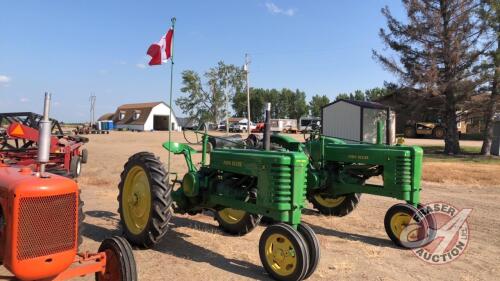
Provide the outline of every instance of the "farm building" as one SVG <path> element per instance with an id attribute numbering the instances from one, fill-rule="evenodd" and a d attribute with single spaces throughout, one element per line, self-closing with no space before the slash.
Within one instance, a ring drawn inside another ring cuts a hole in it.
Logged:
<path id="1" fill-rule="evenodd" d="M 377 129 L 377 125 L 378 121 L 383 121 L 384 126 L 383 143 L 395 143 L 395 113 L 387 106 L 373 102 L 358 101 L 341 99 L 327 105 L 322 108 L 322 125 L 321 129 L 323 135 L 341 138 L 355 142 L 359 141 L 363 142 L 376 143 Z"/>
<path id="2" fill-rule="evenodd" d="M 149 103 L 143 103 L 127 104 L 119 106 L 114 114 L 113 119 L 115 126 L 114 128 L 141 131 L 167 131 L 169 128 L 169 122 L 171 122 L 173 131 L 181 129 L 178 125 L 177 120 L 175 116 L 167 104 L 163 102 L 151 102 Z"/>
<path id="3" fill-rule="evenodd" d="M 99 117 L 97 121 L 106 121 L 113 120 L 114 116 L 114 113 L 106 113 Z"/>

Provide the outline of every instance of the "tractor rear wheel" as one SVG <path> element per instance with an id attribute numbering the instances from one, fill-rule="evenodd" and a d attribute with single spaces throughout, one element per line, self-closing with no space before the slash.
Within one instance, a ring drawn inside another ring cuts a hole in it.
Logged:
<path id="1" fill-rule="evenodd" d="M 130 157 L 121 174 L 121 180 L 119 184 L 119 193 L 118 197 L 119 205 L 118 213 L 119 212 L 125 236 L 131 244 L 148 248 L 152 247 L 156 244 L 163 238 L 167 231 L 169 222 L 172 216 L 172 196 L 171 198 L 172 187 L 168 181 L 168 177 L 163 165 L 160 161 L 154 154 L 147 152 L 140 152 Z"/>
<path id="2" fill-rule="evenodd" d="M 225 232 L 230 234 L 239 236 L 244 235 L 248 233 L 254 229 L 259 223 L 262 217 L 261 215 L 253 214 L 249 213 L 245 211 L 231 208 L 224 208 L 224 209 L 217 211 L 214 216 L 218 223 L 220 228 Z"/>
<path id="3" fill-rule="evenodd" d="M 411 205 L 406 203 L 402 203 L 392 206 L 386 213 L 384 220 L 384 224 L 386 232 L 391 240 L 398 246 L 410 249 L 422 247 L 430 243 L 434 238 L 436 223 L 432 214 L 428 214 L 418 211 L 420 210 Z"/>
<path id="4" fill-rule="evenodd" d="M 279 223 L 267 227 L 262 234 L 259 243 L 259 253 L 261 261 L 265 269 L 274 279 L 282 281 L 294 281 L 303 280 L 309 270 L 310 258 L 307 243 L 301 233 L 289 225 L 283 223 Z"/>
<path id="5" fill-rule="evenodd" d="M 409 138 L 414 138 L 418 135 L 417 134 L 416 130 L 414 126 L 406 126 L 404 129 L 404 137 Z"/>
<path id="6" fill-rule="evenodd" d="M 297 229 L 304 239 L 308 247 L 309 257 L 310 261 L 309 262 L 309 267 L 305 276 L 304 279 L 308 278 L 313 274 L 316 269 L 319 262 L 321 253 L 320 252 L 320 248 L 319 241 L 315 233 L 312 228 L 308 225 L 302 222 L 303 223 L 299 224 Z"/>
<path id="7" fill-rule="evenodd" d="M 351 193 L 336 197 L 331 197 L 326 193 L 318 193 L 309 197 L 309 201 L 313 204 L 314 208 L 318 210 L 321 214 L 341 217 L 347 215 L 355 209 L 360 200 L 361 193 Z"/>
<path id="8" fill-rule="evenodd" d="M 123 237 L 114 236 L 114 237 L 105 239 L 101 244 L 99 248 L 99 252 L 104 252 L 106 255 L 106 260 L 105 273 L 99 272 L 95 274 L 95 281 L 113 281 L 117 280 L 124 281 L 134 281 L 138 280 L 135 259 L 130 244 Z"/>

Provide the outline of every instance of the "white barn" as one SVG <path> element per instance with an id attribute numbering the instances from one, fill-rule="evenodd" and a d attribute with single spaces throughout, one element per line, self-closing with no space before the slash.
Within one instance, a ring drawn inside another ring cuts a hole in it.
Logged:
<path id="1" fill-rule="evenodd" d="M 171 121 L 172 129 L 173 131 L 180 130 L 177 120 L 174 113 L 166 103 L 162 102 L 152 102 L 148 103 L 139 103 L 122 105 L 118 107 L 113 117 L 114 124 L 116 129 L 125 129 L 137 131 L 169 131 L 169 124 Z"/>
<path id="2" fill-rule="evenodd" d="M 351 140 L 351 143 L 362 142 L 376 143 L 377 129 L 377 124 L 379 120 L 383 121 L 384 125 L 383 143 L 392 144 L 395 142 L 395 113 L 387 106 L 373 102 L 358 101 L 341 99 L 331 103 L 323 107 L 321 113 L 322 126 L 321 129 L 323 135 L 328 136 Z"/>

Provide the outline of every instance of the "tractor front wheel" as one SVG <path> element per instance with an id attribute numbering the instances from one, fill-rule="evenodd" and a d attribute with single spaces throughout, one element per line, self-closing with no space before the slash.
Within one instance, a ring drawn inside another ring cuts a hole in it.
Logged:
<path id="1" fill-rule="evenodd" d="M 106 264 L 104 273 L 100 272 L 96 273 L 95 278 L 96 281 L 114 281 L 118 280 L 125 281 L 134 281 L 138 280 L 135 259 L 130 244 L 122 237 L 115 236 L 115 237 L 105 239 L 101 244 L 99 248 L 99 252 L 104 252 L 106 256 Z"/>
<path id="2" fill-rule="evenodd" d="M 253 214 L 246 212 L 246 211 L 229 208 L 225 208 L 215 212 L 215 218 L 219 224 L 219 227 L 225 232 L 234 235 L 244 235 L 248 233 L 254 229 L 259 223 L 262 217 L 261 215 Z"/>
<path id="3" fill-rule="evenodd" d="M 316 269 L 319 262 L 321 253 L 320 252 L 320 248 L 319 241 L 315 233 L 312 228 L 308 225 L 302 222 L 303 223 L 299 224 L 297 229 L 304 239 L 308 247 L 309 257 L 310 261 L 309 263 L 309 267 L 305 276 L 304 279 L 308 278 L 313 274 Z"/>
<path id="4" fill-rule="evenodd" d="M 310 255 L 308 249 L 308 245 L 301 233 L 288 225 L 283 223 L 279 223 L 267 227 L 260 237 L 259 244 L 259 253 L 261 261 L 265 269 L 274 279 L 282 281 L 294 281 L 303 280 L 308 273 L 310 261 Z"/>
<path id="5" fill-rule="evenodd" d="M 384 224 L 386 232 L 391 240 L 398 246 L 409 249 L 422 247 L 430 243 L 434 238 L 436 226 L 436 223 L 433 215 L 425 213 L 411 205 L 404 203 L 393 205 L 386 213 L 384 220 Z"/>
<path id="6" fill-rule="evenodd" d="M 361 193 L 354 193 L 346 194 L 341 196 L 333 197 L 329 196 L 328 193 L 318 193 L 310 196 L 309 201 L 313 204 L 314 208 L 318 210 L 321 214 L 341 217 L 347 215 L 355 209 L 360 200 Z"/>
<path id="7" fill-rule="evenodd" d="M 119 205 L 118 213 L 119 212 L 125 236 L 133 245 L 151 248 L 163 238 L 168 229 L 168 224 L 172 216 L 172 199 L 171 197 L 172 187 L 168 182 L 167 174 L 161 162 L 154 154 L 147 152 L 140 152 L 130 157 L 121 174 L 121 180 L 119 184 L 119 193 L 118 197 Z"/>

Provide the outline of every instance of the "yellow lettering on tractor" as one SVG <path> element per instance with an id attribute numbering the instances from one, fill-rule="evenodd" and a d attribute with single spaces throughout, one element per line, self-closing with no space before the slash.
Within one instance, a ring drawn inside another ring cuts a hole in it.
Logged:
<path id="1" fill-rule="evenodd" d="M 224 159 L 223 164 L 227 166 L 238 167 L 242 167 L 243 165 L 244 164 L 240 161 L 235 161 L 225 160 Z"/>
<path id="2" fill-rule="evenodd" d="M 368 155 L 348 155 L 349 160 L 350 159 L 359 160 L 367 160 L 369 159 Z"/>

